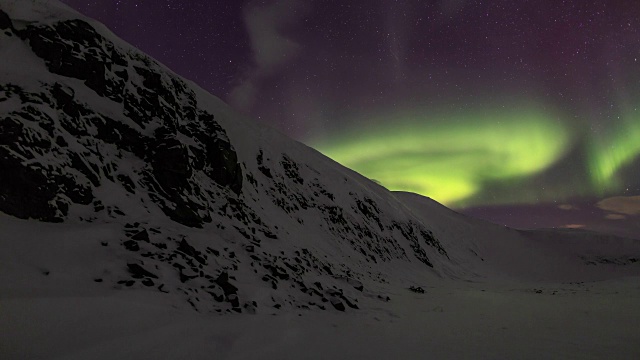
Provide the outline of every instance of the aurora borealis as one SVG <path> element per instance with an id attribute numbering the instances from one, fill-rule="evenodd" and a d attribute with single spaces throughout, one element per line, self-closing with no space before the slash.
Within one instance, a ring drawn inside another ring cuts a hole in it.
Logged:
<path id="1" fill-rule="evenodd" d="M 607 198 L 640 196 L 640 0 L 586 0 L 495 0 L 283 0 L 195 1 L 153 0 L 126 1 L 62 0 L 74 8 L 105 23 L 115 33 L 230 104 L 234 108 L 316 149 L 392 190 L 407 190 L 426 195 L 457 209 L 478 215 L 503 212 L 533 226 L 546 225 L 528 220 L 516 207 L 588 208 Z M 607 219 L 634 215 L 611 213 Z"/>
<path id="2" fill-rule="evenodd" d="M 620 190 L 620 187 L 625 185 L 623 180 L 619 178 L 621 170 L 628 166 L 638 159 L 640 154 L 640 113 L 634 108 L 633 111 L 626 112 L 622 121 L 618 126 L 611 128 L 610 133 L 598 139 L 593 139 L 593 143 L 589 153 L 590 159 L 590 167 L 592 170 L 593 180 L 598 187 L 602 192 Z"/>
<path id="3" fill-rule="evenodd" d="M 366 132 L 361 125 L 345 130 L 322 141 L 311 141 L 311 145 L 328 156 L 393 190 L 410 191 L 431 197 L 446 205 L 457 207 L 470 205 L 487 204 L 487 199 L 474 197 L 488 185 L 500 187 L 502 183 L 512 186 L 533 175 L 541 175 L 555 164 L 562 164 L 565 156 L 572 151 L 580 153 L 585 160 L 583 171 L 584 180 L 579 187 L 567 189 L 564 184 L 545 183 L 551 189 L 555 185 L 562 190 L 542 192 L 535 197 L 503 198 L 490 202 L 494 204 L 553 202 L 583 195 L 608 195 L 629 190 L 624 171 L 633 171 L 630 165 L 640 158 L 640 118 L 632 115 L 605 135 L 580 139 L 557 114 L 519 106 L 508 111 L 501 107 L 495 110 L 487 109 L 457 113 L 432 113 L 428 111 L 408 113 L 395 113 L 367 116 Z M 565 192 L 564 198 L 558 196 L 558 192 Z"/>
<path id="4" fill-rule="evenodd" d="M 533 109 L 520 108 L 516 110 L 486 110 L 455 114 L 420 112 L 367 117 L 367 130 L 363 132 L 360 127 L 342 131 L 325 143 L 320 142 L 311 144 L 328 156 L 394 190 L 410 191 L 430 196 L 447 205 L 462 204 L 482 190 L 483 184 L 489 182 L 514 181 L 545 170 L 565 155 L 571 144 L 571 135 L 559 120 L 553 114 Z M 392 117 L 395 121 L 384 121 Z"/>
<path id="5" fill-rule="evenodd" d="M 432 197 L 445 204 L 455 206 L 474 204 L 473 197 L 487 184 L 513 183 L 530 175 L 542 174 L 551 166 L 562 161 L 570 150 L 583 152 L 586 160 L 585 182 L 568 197 L 586 193 L 604 195 L 626 190 L 623 171 L 640 157 L 640 116 L 632 114 L 618 126 L 611 129 L 611 133 L 599 137 L 580 140 L 558 115 L 523 107 L 506 111 L 502 107 L 494 112 L 487 110 L 457 114 L 420 113 L 386 114 L 382 120 L 379 116 L 367 116 L 367 131 L 362 131 L 360 127 L 342 131 L 337 135 L 311 144 L 326 155 L 394 190 L 410 191 Z M 520 199 L 502 199 L 503 203 L 532 202 L 524 197 Z M 549 198 L 536 197 L 536 201 L 555 201 L 558 195 L 552 192 Z"/>

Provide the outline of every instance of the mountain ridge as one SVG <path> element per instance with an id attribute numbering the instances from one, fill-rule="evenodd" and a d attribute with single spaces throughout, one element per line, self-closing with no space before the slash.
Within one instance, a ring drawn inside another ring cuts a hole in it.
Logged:
<path id="1" fill-rule="evenodd" d="M 64 20 L 18 20 L 16 25 L 5 11 L 24 12 L 24 3 L 4 1 L 2 17 L 4 53 L 13 53 L 14 60 L 5 62 L 1 92 L 3 103 L 1 165 L 12 173 L 2 177 L 1 211 L 14 216 L 68 224 L 76 222 L 121 223 L 123 235 L 118 244 L 138 258 L 122 265 L 114 285 L 155 288 L 166 291 L 159 276 L 148 269 L 151 261 L 155 267 L 169 267 L 187 292 L 202 293 L 239 311 L 238 288 L 231 284 L 240 262 L 256 263 L 255 275 L 274 291 L 283 282 L 299 288 L 302 297 L 317 298 L 313 305 L 330 302 L 337 308 L 358 307 L 336 284 L 337 291 L 303 281 L 321 275 L 338 283 L 352 276 L 353 268 L 369 272 L 368 262 L 415 261 L 434 269 L 434 258 L 447 256 L 444 249 L 417 220 L 402 212 L 380 219 L 378 205 L 367 190 L 371 182 L 339 167 L 340 185 L 329 190 L 321 180 L 329 171 L 316 169 L 299 158 L 320 158 L 320 167 L 336 167 L 333 162 L 271 130 L 243 123 L 216 99 L 178 77 L 147 56 L 122 45 L 77 14 L 69 13 Z M 222 246 L 227 252 L 193 243 L 194 236 L 180 227 L 203 228 L 210 235 L 234 246 Z M 322 249 L 313 251 L 304 246 L 294 250 L 285 244 L 306 233 L 313 228 L 311 245 Z M 337 259 L 319 260 L 317 254 L 347 252 L 360 266 L 348 266 Z M 269 251 L 256 252 L 265 246 L 290 250 L 286 259 Z M 17 71 L 27 58 L 32 63 L 26 75 Z M 29 13 L 45 12 L 50 2 L 34 2 L 43 8 Z M 231 141 L 226 129 L 242 129 Z M 221 264 L 212 267 L 209 257 Z M 186 295 L 192 304 L 197 295 Z M 177 223 L 168 226 L 168 218 Z M 238 157 L 237 148 L 245 152 Z"/>

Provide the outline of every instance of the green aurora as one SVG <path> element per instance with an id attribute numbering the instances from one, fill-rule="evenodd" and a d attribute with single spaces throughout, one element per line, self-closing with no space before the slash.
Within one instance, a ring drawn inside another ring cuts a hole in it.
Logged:
<path id="1" fill-rule="evenodd" d="M 632 163 L 640 153 L 640 115 L 636 109 L 625 112 L 620 125 L 612 128 L 611 132 L 600 137 L 592 139 L 589 154 L 591 177 L 596 189 L 602 194 L 619 189 L 624 185 L 616 175 L 620 169 Z"/>
<path id="2" fill-rule="evenodd" d="M 446 205 L 456 207 L 472 205 L 474 198 L 487 188 L 510 187 L 537 174 L 541 174 L 565 157 L 579 142 L 560 116 L 550 111 L 535 107 L 515 107 L 509 111 L 504 109 L 461 112 L 457 114 L 417 112 L 379 115 L 363 119 L 359 124 L 328 137 L 309 142 L 312 146 L 343 165 L 379 182 L 391 190 L 409 191 L 428 196 Z M 614 191 L 620 186 L 615 176 L 617 171 L 634 160 L 640 152 L 640 123 L 637 117 L 628 120 L 623 127 L 600 142 L 593 142 L 589 150 L 590 192 L 603 193 Z M 525 199 L 502 199 L 497 201 L 521 202 Z"/>

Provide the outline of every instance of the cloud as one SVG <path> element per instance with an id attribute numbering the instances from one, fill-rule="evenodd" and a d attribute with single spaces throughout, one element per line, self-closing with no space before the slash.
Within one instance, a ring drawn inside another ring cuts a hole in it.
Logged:
<path id="1" fill-rule="evenodd" d="M 256 0 L 249 3 L 244 9 L 244 22 L 250 38 L 253 55 L 253 66 L 245 72 L 240 83 L 230 93 L 229 100 L 232 104 L 242 110 L 248 111 L 253 107 L 260 83 L 265 79 L 273 75 L 284 65 L 292 61 L 299 52 L 302 47 L 283 33 L 284 29 L 293 25 L 302 19 L 309 12 L 309 6 L 307 2 L 298 0 L 290 0 L 274 1 L 266 5 L 261 1 Z"/>
<path id="2" fill-rule="evenodd" d="M 597 206 L 602 209 L 605 210 L 621 214 L 632 215 L 636 215 L 640 214 L 640 196 L 619 196 L 615 197 L 607 198 L 597 203 Z"/>
<path id="3" fill-rule="evenodd" d="M 578 207 L 575 206 L 570 204 L 562 204 L 558 206 L 559 209 L 566 210 L 578 210 Z"/>
<path id="4" fill-rule="evenodd" d="M 569 224 L 562 226 L 563 228 L 574 229 L 578 229 L 585 228 L 586 225 L 582 224 Z"/>
<path id="5" fill-rule="evenodd" d="M 604 217 L 607 219 L 614 220 L 622 220 L 628 218 L 624 215 L 618 214 L 608 214 Z"/>

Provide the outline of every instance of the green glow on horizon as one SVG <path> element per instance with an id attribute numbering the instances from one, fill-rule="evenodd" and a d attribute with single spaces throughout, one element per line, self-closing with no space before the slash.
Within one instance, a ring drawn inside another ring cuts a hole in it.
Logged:
<path id="1" fill-rule="evenodd" d="M 380 183 L 391 190 L 409 191 L 428 196 L 447 205 L 459 205 L 483 190 L 483 184 L 490 182 L 514 180 L 543 171 L 560 159 L 572 145 L 569 133 L 559 120 L 545 111 L 528 109 L 507 111 L 501 109 L 495 112 L 483 111 L 455 114 L 430 115 L 426 114 L 393 114 L 369 119 L 357 128 L 341 132 L 322 141 L 310 141 L 311 146 L 340 163 Z"/>
<path id="2" fill-rule="evenodd" d="M 602 136 L 597 140 L 592 141 L 589 153 L 589 162 L 592 179 L 600 193 L 619 188 L 621 185 L 616 175 L 619 170 L 633 161 L 640 155 L 640 113 L 635 109 L 632 111 L 628 111 L 624 114 L 622 124 L 612 128 L 613 132 L 607 135 Z"/>

